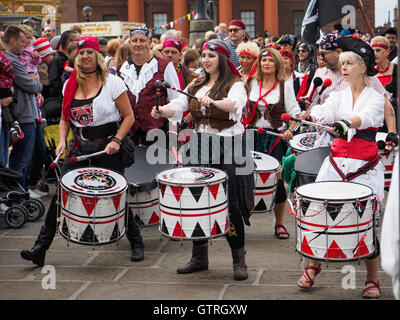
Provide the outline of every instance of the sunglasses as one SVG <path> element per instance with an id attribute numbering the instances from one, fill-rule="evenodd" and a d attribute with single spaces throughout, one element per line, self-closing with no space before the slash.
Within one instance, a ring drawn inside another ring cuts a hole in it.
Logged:
<path id="1" fill-rule="evenodd" d="M 244 29 L 238 29 L 234 28 L 236 29 L 228 29 L 229 33 L 232 33 L 230 32 L 236 33 Z"/>
<path id="2" fill-rule="evenodd" d="M 264 57 L 272 56 L 272 55 L 269 51 L 265 51 L 261 53 L 261 56 Z"/>
<path id="3" fill-rule="evenodd" d="M 77 44 L 77 45 L 79 49 L 83 47 L 85 45 L 86 41 L 87 40 L 80 40 Z"/>
<path id="4" fill-rule="evenodd" d="M 298 52 L 302 52 L 303 53 L 307 52 L 307 50 L 303 49 L 299 49 Z"/>

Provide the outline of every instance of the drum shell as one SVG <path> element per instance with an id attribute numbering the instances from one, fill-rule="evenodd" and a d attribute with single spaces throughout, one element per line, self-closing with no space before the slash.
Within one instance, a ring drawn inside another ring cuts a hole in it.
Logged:
<path id="1" fill-rule="evenodd" d="M 78 191 L 72 186 L 67 186 L 62 179 L 60 185 L 61 193 L 60 218 L 59 231 L 62 236 L 68 240 L 77 243 L 87 245 L 101 245 L 111 243 L 117 241 L 124 235 L 126 230 L 125 225 L 126 201 L 127 185 L 125 179 L 119 175 L 125 182 L 117 191 L 103 194 L 91 194 L 82 190 Z M 102 169 L 106 172 L 112 170 Z M 115 171 L 113 174 L 118 175 Z"/>
<path id="2" fill-rule="evenodd" d="M 224 172 L 213 168 L 223 174 L 225 178 L 206 183 L 175 183 L 162 179 L 162 172 L 156 177 L 159 185 L 160 219 L 159 232 L 165 236 L 176 239 L 191 240 L 202 240 L 214 238 L 225 235 L 229 230 L 229 215 L 227 175 Z M 188 167 L 173 169 L 175 170 L 188 169 Z M 210 168 L 199 168 L 208 170 Z"/>
<path id="3" fill-rule="evenodd" d="M 275 205 L 275 198 L 277 189 L 278 175 L 280 168 L 280 164 L 276 159 L 269 155 L 258 152 L 253 151 L 252 154 L 255 163 L 254 178 L 254 183 L 255 187 L 254 192 L 254 205 L 253 213 L 258 213 L 271 212 Z M 254 154 L 258 155 L 258 160 L 254 158 Z"/>
<path id="4" fill-rule="evenodd" d="M 379 149 L 378 153 L 381 157 L 381 160 L 383 164 L 385 169 L 384 174 L 385 182 L 385 190 L 387 190 L 388 191 L 390 186 L 393 168 L 394 162 L 394 152 L 391 150 Z M 386 140 L 387 133 L 381 132 L 377 132 L 376 139 L 377 142 L 381 140 L 385 142 Z M 398 148 L 397 146 L 396 149 Z"/>
<path id="5" fill-rule="evenodd" d="M 341 262 L 358 260 L 370 257 L 375 254 L 375 236 L 374 221 L 375 217 L 374 212 L 376 208 L 376 198 L 372 195 L 363 198 L 339 201 L 322 200 L 297 194 L 296 191 L 295 195 L 297 207 L 296 216 L 296 249 L 301 255 L 315 260 Z M 338 182 L 337 188 L 340 188 L 340 184 L 345 182 Z M 331 208 L 329 212 L 326 208 L 327 204 Z"/>

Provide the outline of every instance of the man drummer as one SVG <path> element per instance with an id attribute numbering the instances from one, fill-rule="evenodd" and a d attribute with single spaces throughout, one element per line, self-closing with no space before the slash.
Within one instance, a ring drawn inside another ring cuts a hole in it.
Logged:
<path id="1" fill-rule="evenodd" d="M 169 125 L 167 119 L 155 119 L 151 117 L 151 108 L 157 104 L 157 96 L 159 105 L 164 105 L 179 95 L 176 91 L 169 89 L 159 88 L 159 96 L 155 82 L 158 80 L 165 81 L 174 87 L 180 88 L 179 80 L 175 69 L 173 63 L 159 57 L 153 55 L 151 51 L 151 41 L 152 35 L 149 29 L 145 27 L 140 27 L 130 30 L 130 37 L 129 42 L 132 53 L 130 58 L 117 67 L 117 73 L 123 80 L 128 89 L 128 95 L 135 119 L 135 121 L 129 133 L 134 137 L 135 144 L 140 145 L 149 145 L 153 143 L 146 141 L 147 132 L 152 129 L 161 129 L 166 133 L 169 129 Z"/>
<path id="2" fill-rule="evenodd" d="M 324 62 L 326 67 L 318 69 L 315 73 L 314 78 L 320 77 L 323 81 L 328 78 L 332 80 L 332 85 L 326 88 L 320 97 L 318 103 L 323 104 L 332 92 L 340 91 L 347 88 L 350 85 L 345 81 L 341 72 L 341 64 L 339 60 L 339 56 L 343 49 L 341 48 L 339 40 L 341 36 L 337 34 L 326 34 L 321 40 L 319 46 L 319 54 Z M 398 143 L 398 138 L 396 128 L 396 121 L 394 109 L 388 97 L 388 93 L 375 76 L 371 78 L 371 84 L 374 88 L 379 93 L 385 96 L 385 109 L 384 113 L 385 117 L 385 121 L 389 132 L 394 133 L 385 138 L 396 146 Z M 319 90 L 319 87 L 311 97 L 313 86 L 310 86 L 307 96 L 309 100 L 314 100 Z M 310 102 L 306 101 L 307 107 L 309 107 Z"/>

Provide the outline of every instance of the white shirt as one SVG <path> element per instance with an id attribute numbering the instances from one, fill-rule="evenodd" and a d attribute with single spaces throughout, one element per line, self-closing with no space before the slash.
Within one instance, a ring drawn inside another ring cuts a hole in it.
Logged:
<path id="1" fill-rule="evenodd" d="M 284 82 L 284 99 L 285 103 L 284 107 L 287 114 L 288 113 L 293 117 L 302 112 L 298 105 L 294 91 L 293 84 L 293 80 L 289 79 Z M 265 117 L 265 111 L 266 109 L 265 104 L 261 99 L 257 106 L 261 113 L 262 117 L 256 122 L 256 127 L 272 128 L 271 124 Z M 280 98 L 280 88 L 278 84 L 264 99 L 269 104 L 275 104 L 279 102 Z M 256 102 L 259 98 L 259 84 L 257 80 L 253 79 L 250 84 L 249 100 Z M 268 91 L 262 88 L 261 95 L 263 95 Z"/>
<path id="2" fill-rule="evenodd" d="M 224 136 L 231 136 L 236 135 L 243 134 L 244 130 L 243 124 L 241 123 L 242 113 L 247 101 L 247 93 L 243 81 L 238 81 L 233 84 L 228 93 L 227 97 L 223 99 L 229 99 L 235 102 L 235 112 L 229 112 L 229 120 L 232 120 L 236 122 L 232 127 L 219 131 L 210 127 L 210 126 L 202 124 L 199 128 L 198 132 L 214 134 Z M 175 111 L 175 115 L 171 118 L 169 120 L 173 123 L 179 122 L 181 118 L 184 111 L 189 110 L 189 98 L 185 95 L 182 94 L 176 99 L 172 101 L 168 104 Z M 211 87 L 207 86 L 204 86 L 196 92 L 195 97 L 201 97 L 207 95 Z M 187 92 L 189 86 L 183 91 Z"/>
<path id="3" fill-rule="evenodd" d="M 81 106 L 78 110 L 71 110 L 71 121 L 76 127 L 93 126 L 97 126 L 112 122 L 116 122 L 120 120 L 120 114 L 114 100 L 116 100 L 123 92 L 128 91 L 122 79 L 115 75 L 109 74 L 106 79 L 106 83 L 103 86 L 99 95 L 93 99 L 93 103 L 85 106 Z M 63 94 L 67 84 L 68 80 L 64 83 Z M 72 113 L 76 115 L 74 117 Z"/>

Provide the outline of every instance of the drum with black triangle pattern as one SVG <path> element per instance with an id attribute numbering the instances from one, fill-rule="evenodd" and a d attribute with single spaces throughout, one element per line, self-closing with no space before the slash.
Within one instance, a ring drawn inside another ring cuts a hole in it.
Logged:
<path id="1" fill-rule="evenodd" d="M 217 169 L 205 167 L 182 167 L 164 171 L 157 175 L 157 180 L 159 187 L 160 213 L 160 220 L 159 231 L 165 236 L 177 239 L 197 240 L 215 238 L 226 234 L 229 230 L 227 176 L 225 172 Z"/>
<path id="2" fill-rule="evenodd" d="M 385 190 L 389 190 L 390 185 L 391 181 L 393 168 L 394 164 L 394 153 L 392 149 L 390 148 L 382 148 L 384 149 L 379 149 L 379 155 L 381 156 L 381 160 L 385 168 L 384 173 L 384 178 Z M 381 141 L 385 142 L 386 140 L 387 133 L 381 132 L 377 132 L 376 137 L 376 142 Z"/>
<path id="3" fill-rule="evenodd" d="M 297 188 L 295 192 L 296 230 L 296 250 L 302 255 L 316 260 L 331 261 L 353 261 L 373 255 L 375 251 L 375 216 L 378 210 L 377 200 L 370 187 L 358 183 L 335 181 L 325 181 L 306 184 Z"/>
<path id="4" fill-rule="evenodd" d="M 88 245 L 100 245 L 114 242 L 121 238 L 125 233 L 125 220 L 127 181 L 123 176 L 116 172 L 106 169 L 94 167 L 71 170 L 61 177 L 61 209 L 59 229 L 60 234 L 66 239 L 76 243 Z"/>
<path id="5" fill-rule="evenodd" d="M 280 164 L 278 160 L 271 156 L 260 152 L 250 151 L 254 161 L 254 182 L 255 187 L 254 192 L 254 202 L 255 206 L 252 213 L 257 213 L 270 212 L 274 208 L 275 204 L 275 197 L 277 189 L 278 174 L 280 169 Z"/>

